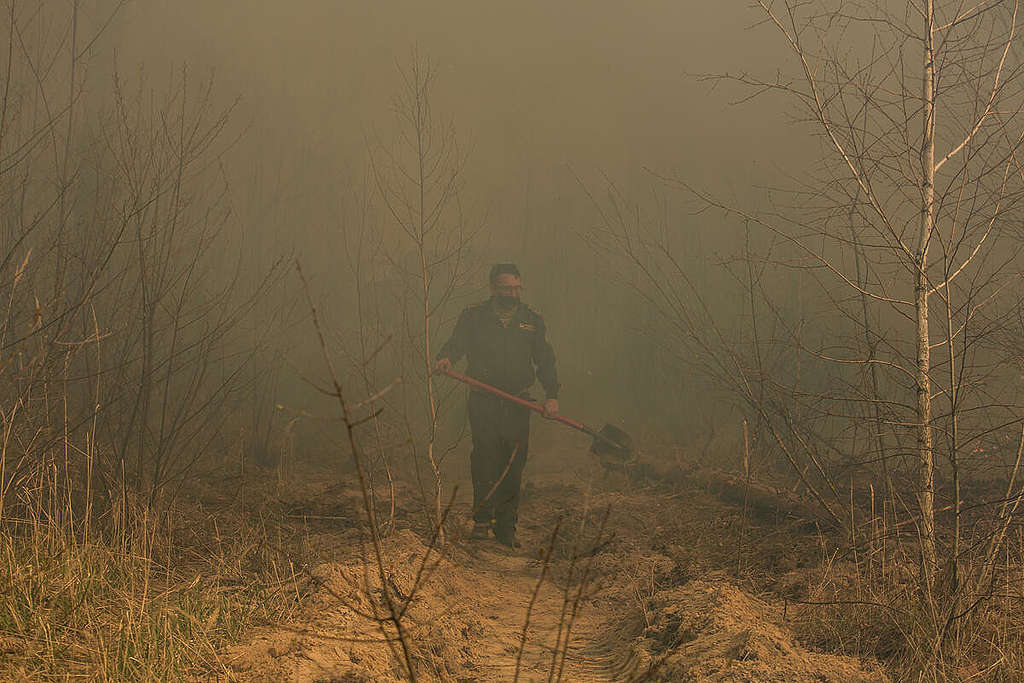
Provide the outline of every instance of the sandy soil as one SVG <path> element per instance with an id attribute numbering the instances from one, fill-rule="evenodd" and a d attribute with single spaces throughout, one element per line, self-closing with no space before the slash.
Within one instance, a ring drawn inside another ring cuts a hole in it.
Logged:
<path id="1" fill-rule="evenodd" d="M 520 527 L 523 548 L 514 552 L 492 541 L 466 540 L 469 483 L 464 480 L 452 516 L 457 522 L 440 554 L 433 554 L 423 586 L 413 595 L 416 575 L 428 545 L 412 523 L 385 538 L 389 585 L 396 596 L 409 604 L 405 618 L 420 679 L 451 681 L 511 681 L 549 681 L 663 680 L 679 681 L 887 681 L 877 663 L 809 651 L 787 630 L 780 602 L 770 594 L 754 596 L 722 568 L 733 561 L 728 537 L 718 531 L 736 517 L 736 510 L 700 491 L 679 491 L 677 485 L 632 484 L 620 475 L 607 476 L 590 458 L 585 439 L 542 428 L 527 475 Z M 311 541 L 322 559 L 309 568 L 301 608 L 291 622 L 265 628 L 223 653 L 232 679 L 244 681 L 367 681 L 404 680 L 403 672 L 370 616 L 380 591 L 358 523 L 358 504 L 351 486 L 322 486 L 299 493 L 306 511 L 321 507 L 335 512 L 330 521 L 305 520 Z M 791 572 L 792 548 L 761 552 L 751 571 Z M 584 571 L 588 578 L 574 618 L 569 617 Z M 562 527 L 556 543 L 547 551 L 556 521 Z M 545 581 L 538 586 L 546 552 L 550 557 Z M 528 608 L 530 613 L 525 646 L 520 648 Z"/>

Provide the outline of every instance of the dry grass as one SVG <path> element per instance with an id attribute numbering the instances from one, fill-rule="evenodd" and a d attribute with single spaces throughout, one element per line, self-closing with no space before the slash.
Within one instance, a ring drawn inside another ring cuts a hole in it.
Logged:
<path id="1" fill-rule="evenodd" d="M 182 526 L 191 534 L 186 546 L 175 546 L 175 533 L 166 522 L 156 525 L 140 512 L 129 530 L 114 525 L 102 534 L 75 522 L 71 505 L 59 497 L 34 495 L 18 507 L 20 518 L 4 518 L 0 536 L 0 679 L 125 681 L 174 680 L 228 671 L 218 652 L 227 643 L 237 640 L 253 625 L 282 617 L 297 603 L 293 567 L 267 550 L 267 529 L 237 517 L 219 521 L 232 527 L 230 533 L 218 533 L 195 519 Z M 33 493 L 58 490 L 45 484 Z M 206 544 L 195 544 L 198 535 L 206 535 Z"/>
<path id="2" fill-rule="evenodd" d="M 869 513 L 859 520 L 856 549 L 851 549 L 849 536 L 784 514 L 763 515 L 744 507 L 720 488 L 695 486 L 692 478 L 673 477 L 669 471 L 661 480 L 671 483 L 670 494 L 659 497 L 655 492 L 624 499 L 618 509 L 616 532 L 621 534 L 628 519 L 636 527 L 626 533 L 632 539 L 647 538 L 626 550 L 635 559 L 651 557 L 647 572 L 630 568 L 628 588 L 641 620 L 648 628 L 662 617 L 660 608 L 649 596 L 716 574 L 773 606 L 774 614 L 813 652 L 857 657 L 882 663 L 893 680 L 948 681 L 1019 681 L 1024 670 L 1024 623 L 1019 616 L 1024 597 L 1024 533 L 1012 528 L 996 565 L 995 581 L 990 590 L 978 592 L 964 577 L 977 576 L 981 557 L 964 555 L 955 614 L 967 613 L 946 627 L 953 591 L 947 583 L 936 587 L 937 610 L 927 609 L 913 553 L 916 541 L 909 531 L 898 537 L 879 520 L 872 524 Z M 945 628 L 947 632 L 937 653 L 935 633 Z M 662 555 L 672 562 L 653 563 Z"/>
<path id="3" fill-rule="evenodd" d="M 790 606 L 794 630 L 804 641 L 821 651 L 872 657 L 884 661 L 896 680 L 973 681 L 1017 681 L 1024 668 L 1024 627 L 1019 616 L 1024 566 L 1017 557 L 1005 570 L 993 595 L 979 604 L 973 612 L 948 626 L 940 650 L 935 649 L 935 623 L 911 577 L 912 567 L 895 567 L 892 577 L 867 577 L 850 563 L 822 563 L 809 577 L 800 602 Z"/>
<path id="4" fill-rule="evenodd" d="M 225 655 L 227 644 L 248 641 L 258 625 L 286 622 L 307 603 L 297 556 L 308 565 L 321 550 L 329 557 L 337 544 L 357 543 L 359 516 L 353 489 L 329 483 L 320 471 L 304 473 L 300 483 L 275 492 L 269 475 L 261 488 L 237 479 L 208 482 L 157 523 L 138 510 L 129 525 L 105 516 L 88 526 L 75 518 L 83 506 L 68 504 L 68 487 L 37 477 L 35 486 L 22 489 L 0 525 L 0 680 L 168 680 L 238 675 Z M 763 600 L 768 614 L 812 651 L 881 661 L 894 680 L 1016 681 L 1024 665 L 1024 623 L 1016 616 L 1024 596 L 1024 550 L 1018 533 L 1002 554 L 993 596 L 948 635 L 938 661 L 930 647 L 933 626 L 919 599 L 912 564 L 891 552 L 883 571 L 878 554 L 845 552 L 843 541 L 794 522 L 750 518 L 741 525 L 742 510 L 703 491 L 618 491 L 594 494 L 582 508 L 564 511 L 564 488 L 534 489 L 530 516 L 543 528 L 563 516 L 563 528 L 550 552 L 552 574 L 563 578 L 575 553 L 601 540 L 599 517 L 606 504 L 615 503 L 612 523 L 594 560 L 597 584 L 635 604 L 641 630 L 657 631 L 671 605 L 655 598 L 713 574 Z M 577 558 L 576 567 L 589 566 L 590 557 Z"/>

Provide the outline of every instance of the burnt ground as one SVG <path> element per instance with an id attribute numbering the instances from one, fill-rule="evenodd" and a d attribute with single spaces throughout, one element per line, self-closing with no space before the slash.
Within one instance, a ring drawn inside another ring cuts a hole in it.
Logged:
<path id="1" fill-rule="evenodd" d="M 743 513 L 743 506 L 680 474 L 681 458 L 660 453 L 643 456 L 653 464 L 641 477 L 606 472 L 592 459 L 585 437 L 545 426 L 536 429 L 521 510 L 519 551 L 467 538 L 470 482 L 451 477 L 459 485 L 444 546 L 431 555 L 423 584 L 415 591 L 416 576 L 431 539 L 414 495 L 403 490 L 394 528 L 383 540 L 391 592 L 409 604 L 404 620 L 421 680 L 496 681 L 521 680 L 611 681 L 615 680 L 722 681 L 888 681 L 882 667 L 872 660 L 819 651 L 794 635 L 792 604 L 806 589 L 821 558 L 824 539 L 807 520 Z M 355 481 L 322 471 L 304 472 L 276 496 L 276 509 L 287 522 L 296 558 L 295 610 L 284 622 L 263 626 L 223 652 L 223 668 L 204 677 L 245 681 L 378 681 L 404 678 L 371 615 L 381 594 L 363 529 Z M 528 609 L 530 617 L 524 647 L 520 647 Z"/>

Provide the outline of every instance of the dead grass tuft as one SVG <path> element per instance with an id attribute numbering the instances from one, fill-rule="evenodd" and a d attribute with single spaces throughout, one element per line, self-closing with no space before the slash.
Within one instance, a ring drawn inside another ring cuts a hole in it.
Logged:
<path id="1" fill-rule="evenodd" d="M 93 530 L 90 535 L 74 519 L 69 504 L 54 503 L 52 498 L 38 496 L 24 500 L 18 509 L 24 516 L 4 519 L 0 531 L 0 663 L 0 680 L 65 680 L 72 678 L 112 681 L 173 680 L 228 670 L 219 653 L 225 643 L 237 640 L 254 624 L 271 622 L 293 609 L 297 599 L 294 568 L 274 555 L 266 526 L 221 514 L 217 522 L 198 516 L 180 524 L 189 535 L 174 531 L 167 522 L 151 522 L 143 510 L 136 511 L 132 528 Z M 204 535 L 202 546 L 193 542 Z"/>

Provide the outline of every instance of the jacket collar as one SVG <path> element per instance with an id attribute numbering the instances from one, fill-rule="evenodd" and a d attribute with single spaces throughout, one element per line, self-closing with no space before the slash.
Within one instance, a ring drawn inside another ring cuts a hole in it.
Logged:
<path id="1" fill-rule="evenodd" d="M 494 299 L 490 298 L 486 303 L 487 308 L 496 320 L 500 320 L 500 317 L 498 309 Z M 518 319 L 523 308 L 523 304 L 520 300 L 511 312 L 510 320 L 516 320 Z"/>

